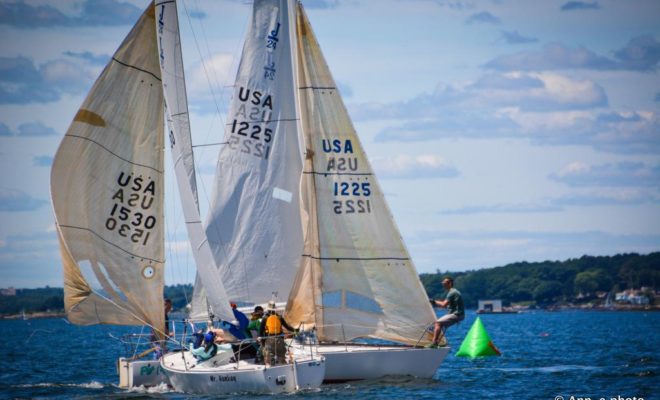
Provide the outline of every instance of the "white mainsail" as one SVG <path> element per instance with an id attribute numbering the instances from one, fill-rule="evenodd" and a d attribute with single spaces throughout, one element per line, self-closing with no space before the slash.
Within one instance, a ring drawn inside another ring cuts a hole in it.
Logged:
<path id="1" fill-rule="evenodd" d="M 426 294 L 386 203 L 385 199 L 343 103 L 302 6 L 299 3 L 297 20 L 301 114 L 306 150 L 302 187 L 303 219 L 305 246 L 301 265 L 287 303 L 286 318 L 290 324 L 316 326 L 319 338 L 326 341 L 345 341 L 360 337 L 373 337 L 411 344 L 417 343 L 423 337 L 425 328 L 435 317 Z"/>
<path id="2" fill-rule="evenodd" d="M 293 65 L 292 28 L 294 7 L 291 0 L 255 0 L 234 88 L 233 100 L 226 121 L 225 144 L 220 152 L 216 173 L 215 188 L 206 228 L 206 232 L 230 300 L 257 304 L 268 301 L 274 292 L 286 298 L 291 287 L 302 250 L 302 229 L 300 219 L 299 188 L 302 163 L 300 155 L 297 107 Z"/>
<path id="3" fill-rule="evenodd" d="M 230 306 L 202 225 L 198 202 L 197 188 L 186 91 L 176 3 L 170 0 L 158 0 L 156 4 L 156 21 L 159 50 L 159 56 L 169 132 L 170 147 L 187 230 L 199 278 L 195 282 L 203 282 L 206 296 L 216 317 L 229 321 L 234 319 Z M 196 290 L 200 289 L 198 284 Z"/>
<path id="4" fill-rule="evenodd" d="M 152 3 L 147 9 L 116 52 L 88 94 L 62 141 L 54 159 L 51 174 L 51 194 L 64 268 L 65 307 L 69 321 L 82 325 L 97 324 L 150 325 L 158 329 L 164 326 L 163 297 L 164 232 L 163 199 L 163 99 L 155 36 L 154 8 Z"/>

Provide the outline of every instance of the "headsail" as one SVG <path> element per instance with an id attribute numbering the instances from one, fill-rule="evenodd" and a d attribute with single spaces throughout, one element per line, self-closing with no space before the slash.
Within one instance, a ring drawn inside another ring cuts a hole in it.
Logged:
<path id="1" fill-rule="evenodd" d="M 156 10 L 159 54 L 169 134 L 169 141 L 187 230 L 198 274 L 196 284 L 201 281 L 207 290 L 206 295 L 211 305 L 215 316 L 230 321 L 234 319 L 225 290 L 219 275 L 203 228 L 199 209 L 191 135 L 180 38 L 176 2 L 169 0 L 158 0 L 156 4 Z"/>
<path id="2" fill-rule="evenodd" d="M 54 159 L 51 174 L 51 194 L 64 268 L 65 309 L 69 320 L 82 325 L 96 324 L 151 325 L 157 328 L 164 326 L 163 298 L 163 229 L 163 99 L 155 36 L 154 7 L 151 3 L 123 42 L 91 89 L 63 139 Z"/>
<path id="3" fill-rule="evenodd" d="M 291 29 L 293 8 L 291 0 L 255 0 L 251 19 L 235 84 L 233 100 L 226 121 L 225 144 L 221 150 L 217 166 L 214 192 L 206 232 L 230 300 L 256 303 L 269 301 L 273 292 L 278 292 L 282 298 L 287 296 L 294 278 L 302 248 L 302 230 L 300 222 L 299 188 L 302 165 L 300 154 L 296 94 L 292 60 Z"/>
<path id="4" fill-rule="evenodd" d="M 286 317 L 288 322 L 295 325 L 302 323 L 316 325 L 320 340 L 349 340 L 359 337 L 373 337 L 414 344 L 421 338 L 427 325 L 434 320 L 434 313 L 363 149 L 302 7 L 299 4 L 297 17 L 301 116 L 306 148 L 302 187 L 305 239 L 303 260 L 287 303 Z"/>

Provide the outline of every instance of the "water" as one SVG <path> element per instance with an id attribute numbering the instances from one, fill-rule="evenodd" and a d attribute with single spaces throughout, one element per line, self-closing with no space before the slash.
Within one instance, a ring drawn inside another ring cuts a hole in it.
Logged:
<path id="1" fill-rule="evenodd" d="M 453 356 L 476 316 L 469 313 L 460 325 L 450 328 L 447 336 L 454 348 L 432 380 L 398 378 L 358 383 L 328 385 L 315 392 L 290 395 L 297 399 L 350 399 L 355 398 L 378 399 L 554 399 L 560 395 L 569 400 L 570 396 L 595 399 L 628 398 L 660 399 L 660 313 L 626 312 L 538 312 L 514 315 L 486 315 L 481 317 L 494 342 L 502 352 L 503 356 L 471 360 Z M 118 388 L 115 362 L 124 347 L 108 334 L 118 337 L 124 333 L 137 332 L 134 328 L 101 326 L 85 327 L 74 326 L 61 319 L 39 320 L 0 320 L 0 333 L 3 337 L 0 364 L 0 398 L 164 398 L 168 399 L 203 398 L 171 392 L 163 387 L 150 390 L 125 391 Z M 243 396 L 248 398 L 273 396 Z"/>

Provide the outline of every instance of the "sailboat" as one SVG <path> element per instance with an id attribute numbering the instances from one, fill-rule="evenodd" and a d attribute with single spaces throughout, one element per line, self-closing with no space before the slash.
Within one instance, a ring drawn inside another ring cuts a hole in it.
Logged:
<path id="1" fill-rule="evenodd" d="M 167 340 L 163 299 L 164 271 L 164 120 L 167 116 L 170 147 L 190 243 L 199 276 L 207 290 L 206 297 L 216 319 L 232 322 L 234 318 L 221 278 L 214 263 L 199 213 L 176 8 L 175 1 L 161 1 L 149 5 L 94 84 L 74 118 L 55 155 L 51 173 L 51 195 L 64 270 L 65 308 L 69 321 L 81 325 L 105 324 L 149 326 L 159 340 Z M 213 394 L 247 391 L 274 393 L 288 392 L 320 385 L 324 370 L 323 357 L 293 357 L 291 364 L 269 367 L 245 360 L 234 361 L 222 354 L 204 363 L 197 362 L 187 350 L 161 357 L 160 364 L 177 390 Z M 128 370 L 124 383 L 130 385 L 140 367 L 137 361 L 120 360 L 120 368 Z"/>
<path id="2" fill-rule="evenodd" d="M 289 5 L 293 13 L 286 26 L 284 18 L 262 30 L 253 38 L 253 30 L 248 34 L 234 91 L 234 99 L 227 118 L 226 146 L 221 149 L 215 179 L 216 187 L 205 231 L 231 300 L 249 304 L 264 303 L 275 293 L 286 299 L 286 319 L 290 324 L 315 333 L 320 343 L 319 350 L 326 358 L 326 382 L 376 378 L 389 375 L 433 376 L 450 348 L 428 349 L 422 347 L 429 342 L 426 329 L 436 318 L 386 203 L 301 4 Z M 262 75 L 267 77 L 272 73 L 289 75 L 289 68 L 295 80 L 266 88 L 255 84 Z M 290 52 L 293 63 L 290 67 L 271 53 L 253 56 L 260 47 L 274 46 L 278 52 Z M 248 129 L 261 126 L 261 132 L 277 128 L 273 144 L 265 137 L 249 138 Z M 354 343 L 359 338 L 382 339 L 398 345 L 373 345 Z M 291 35 L 291 45 L 287 46 L 285 31 Z M 267 1 L 255 1 L 255 10 Z M 259 143 L 271 152 L 256 149 Z M 256 13 L 250 26 L 260 19 Z"/>

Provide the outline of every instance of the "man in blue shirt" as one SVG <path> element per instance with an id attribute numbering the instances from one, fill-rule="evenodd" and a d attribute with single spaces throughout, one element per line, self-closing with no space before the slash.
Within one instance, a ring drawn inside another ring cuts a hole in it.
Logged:
<path id="1" fill-rule="evenodd" d="M 453 287 L 453 278 L 447 277 L 442 280 L 443 287 L 447 290 L 447 294 L 444 300 L 431 300 L 431 303 L 440 307 L 444 307 L 448 309 L 448 313 L 440 318 L 435 322 L 433 343 L 428 346 L 433 348 L 438 347 L 441 338 L 442 336 L 443 345 L 446 345 L 446 340 L 444 336 L 444 333 L 447 328 L 463 320 L 465 315 L 464 310 L 464 305 L 461 293 Z"/>

